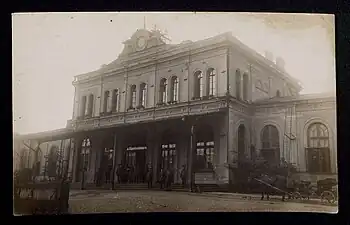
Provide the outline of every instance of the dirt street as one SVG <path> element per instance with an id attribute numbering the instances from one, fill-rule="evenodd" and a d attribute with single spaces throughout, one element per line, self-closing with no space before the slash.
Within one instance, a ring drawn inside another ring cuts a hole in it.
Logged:
<path id="1" fill-rule="evenodd" d="M 328 212 L 333 213 L 337 212 L 337 206 L 333 206 L 312 204 L 289 202 L 284 202 L 276 200 L 267 201 L 263 201 L 255 199 L 231 198 L 216 196 L 211 196 L 204 194 L 200 194 L 173 192 L 151 191 L 124 191 L 120 192 L 104 191 L 92 191 L 88 192 L 71 194 L 70 201 L 70 213 L 102 213 L 125 212 L 242 212 L 253 211 L 257 212 L 262 211 L 285 212 Z"/>

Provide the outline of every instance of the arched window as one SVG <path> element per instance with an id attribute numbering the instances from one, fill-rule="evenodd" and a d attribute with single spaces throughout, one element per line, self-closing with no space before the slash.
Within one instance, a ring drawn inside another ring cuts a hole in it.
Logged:
<path id="1" fill-rule="evenodd" d="M 143 84 L 140 84 L 140 92 L 139 105 L 145 107 L 146 105 L 147 91 L 147 87 L 145 83 L 141 83 Z"/>
<path id="2" fill-rule="evenodd" d="M 270 164 L 279 164 L 280 160 L 280 153 L 279 134 L 278 130 L 275 126 L 271 125 L 267 125 L 263 128 L 262 133 L 262 147 L 261 151 L 262 157 L 266 159 Z"/>
<path id="3" fill-rule="evenodd" d="M 179 79 L 175 76 L 171 78 L 171 101 L 176 102 L 178 101 L 179 89 Z"/>
<path id="4" fill-rule="evenodd" d="M 118 112 L 119 110 L 119 89 L 115 89 L 114 91 L 113 89 L 112 102 L 112 111 L 114 112 Z"/>
<path id="5" fill-rule="evenodd" d="M 243 100 L 246 101 L 248 100 L 249 82 L 249 78 L 247 73 L 244 73 L 243 76 Z"/>
<path id="6" fill-rule="evenodd" d="M 83 96 L 81 101 L 80 110 L 80 116 L 83 117 L 85 116 L 86 109 L 87 97 L 85 96 Z"/>
<path id="7" fill-rule="evenodd" d="M 132 85 L 130 89 L 130 97 L 131 95 L 130 102 L 130 108 L 136 108 L 136 85 Z"/>
<path id="8" fill-rule="evenodd" d="M 166 103 L 167 101 L 167 91 L 168 91 L 167 87 L 168 89 L 167 84 L 167 79 L 163 78 L 162 80 L 161 78 L 160 85 L 160 95 L 159 102 L 162 103 Z"/>
<path id="9" fill-rule="evenodd" d="M 88 110 L 87 114 L 88 116 L 92 116 L 93 110 L 94 99 L 94 95 L 92 94 L 89 95 L 88 104 Z"/>
<path id="10" fill-rule="evenodd" d="M 103 108 L 104 106 L 103 111 L 104 113 L 108 112 L 109 107 L 109 103 L 110 93 L 109 91 L 105 91 L 104 96 L 104 103 Z"/>
<path id="11" fill-rule="evenodd" d="M 308 127 L 307 134 L 307 152 L 308 158 L 307 156 L 308 172 L 330 172 L 330 163 L 329 132 L 326 126 L 322 123 L 313 123 Z"/>
<path id="12" fill-rule="evenodd" d="M 194 75 L 194 89 L 195 87 L 194 96 L 195 98 L 199 98 L 203 97 L 203 75 L 202 71 L 196 71 Z"/>
<path id="13" fill-rule="evenodd" d="M 207 91 L 209 96 L 214 96 L 216 93 L 216 74 L 214 69 L 213 68 L 209 68 L 211 69 L 208 69 L 207 73 L 208 81 L 207 90 L 209 91 Z"/>
<path id="14" fill-rule="evenodd" d="M 241 76 L 240 71 L 238 68 L 236 71 L 236 97 L 237 99 L 241 99 Z"/>
<path id="15" fill-rule="evenodd" d="M 245 127 L 243 124 L 239 126 L 238 131 L 238 159 L 241 160 L 245 158 Z"/>

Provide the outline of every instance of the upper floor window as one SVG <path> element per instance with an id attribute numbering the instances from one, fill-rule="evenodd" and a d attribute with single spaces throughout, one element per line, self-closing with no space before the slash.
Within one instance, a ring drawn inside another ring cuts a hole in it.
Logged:
<path id="1" fill-rule="evenodd" d="M 147 87 L 145 83 L 141 83 L 143 84 L 140 84 L 140 100 L 139 105 L 145 107 L 146 105 L 147 89 Z"/>
<path id="2" fill-rule="evenodd" d="M 105 91 L 104 95 L 104 99 L 103 112 L 106 112 L 104 113 L 108 112 L 109 107 L 109 103 L 110 93 L 109 91 Z"/>
<path id="3" fill-rule="evenodd" d="M 237 69 L 236 72 L 236 97 L 237 99 L 241 99 L 241 77 L 240 70 Z"/>
<path id="4" fill-rule="evenodd" d="M 80 115 L 81 117 L 85 116 L 86 109 L 87 97 L 85 96 L 83 96 L 81 101 L 80 110 Z"/>
<path id="5" fill-rule="evenodd" d="M 130 102 L 130 107 L 135 108 L 136 106 L 136 85 L 132 85 L 130 89 L 130 97 L 131 95 Z"/>
<path id="6" fill-rule="evenodd" d="M 244 73 L 243 76 L 243 100 L 246 101 L 248 100 L 248 92 L 249 88 L 248 90 L 249 84 L 249 78 L 247 73 Z"/>
<path id="7" fill-rule="evenodd" d="M 209 68 L 211 69 L 208 69 L 207 73 L 208 77 L 208 95 L 210 96 L 214 96 L 216 92 L 216 77 L 215 70 L 213 68 Z"/>
<path id="8" fill-rule="evenodd" d="M 308 172 L 330 172 L 330 159 L 329 136 L 329 132 L 326 126 L 322 123 L 313 123 L 308 127 L 307 134 L 307 148 Z"/>
<path id="9" fill-rule="evenodd" d="M 280 97 L 281 95 L 280 90 L 277 90 L 276 93 L 276 97 Z"/>
<path id="10" fill-rule="evenodd" d="M 163 78 L 160 83 L 160 103 L 166 103 L 167 101 L 167 79 Z"/>
<path id="11" fill-rule="evenodd" d="M 195 98 L 199 98 L 203 97 L 203 75 L 202 71 L 197 71 L 196 73 L 195 71 L 194 78 L 194 89 L 195 87 L 194 96 Z"/>
<path id="12" fill-rule="evenodd" d="M 175 75 L 173 78 L 172 76 L 171 83 L 171 100 L 175 102 L 179 101 L 178 100 L 179 90 L 179 80 Z"/>
<path id="13" fill-rule="evenodd" d="M 119 111 L 119 89 L 115 89 L 114 91 L 113 89 L 112 102 L 112 111 L 117 112 Z"/>
<path id="14" fill-rule="evenodd" d="M 93 110 L 94 99 L 94 95 L 92 94 L 90 94 L 89 97 L 88 101 L 87 114 L 88 116 L 92 116 Z"/>

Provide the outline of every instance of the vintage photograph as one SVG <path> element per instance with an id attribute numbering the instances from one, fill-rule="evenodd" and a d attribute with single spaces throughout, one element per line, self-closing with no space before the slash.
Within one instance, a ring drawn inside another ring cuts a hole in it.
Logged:
<path id="1" fill-rule="evenodd" d="M 338 209 L 338 192 L 334 14 L 245 13 L 163 12 L 133 12 L 69 13 L 12 13 L 13 103 L 13 215 L 156 212 L 307 212 L 336 213 Z"/>

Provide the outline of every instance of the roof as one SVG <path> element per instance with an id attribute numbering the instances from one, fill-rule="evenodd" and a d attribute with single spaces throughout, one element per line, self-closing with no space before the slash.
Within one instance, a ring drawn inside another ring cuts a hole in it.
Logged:
<path id="1" fill-rule="evenodd" d="M 75 76 L 75 80 L 84 80 L 93 77 L 97 77 L 102 75 L 102 74 L 111 72 L 119 68 L 123 68 L 126 61 L 136 59 L 140 54 L 140 57 L 153 58 L 150 55 L 159 53 L 161 57 L 165 54 L 160 54 L 160 52 L 166 52 L 174 50 L 179 50 L 188 51 L 188 49 L 193 49 L 200 48 L 211 45 L 215 44 L 217 42 L 228 41 L 232 43 L 233 45 L 238 47 L 245 52 L 248 57 L 250 57 L 258 63 L 268 68 L 275 70 L 275 72 L 284 78 L 289 80 L 298 91 L 302 90 L 301 82 L 297 79 L 293 77 L 285 71 L 281 71 L 276 65 L 275 63 L 269 60 L 263 56 L 240 41 L 240 40 L 233 36 L 231 32 L 227 32 L 208 38 L 194 42 L 190 41 L 184 41 L 178 44 L 162 44 L 155 47 L 148 48 L 148 51 L 142 51 L 137 54 L 133 53 L 124 55 L 121 53 L 117 59 L 107 64 L 102 66 L 97 70 Z M 147 32 L 143 30 L 138 30 L 132 36 L 132 37 L 138 32 Z"/>
<path id="2" fill-rule="evenodd" d="M 26 134 L 22 135 L 14 135 L 14 140 L 18 141 L 27 140 L 38 140 L 51 139 L 57 137 L 70 137 L 68 136 L 74 133 L 74 132 L 72 129 L 68 128 L 61 128 L 63 129 L 59 129 L 41 132 L 35 133 Z"/>

